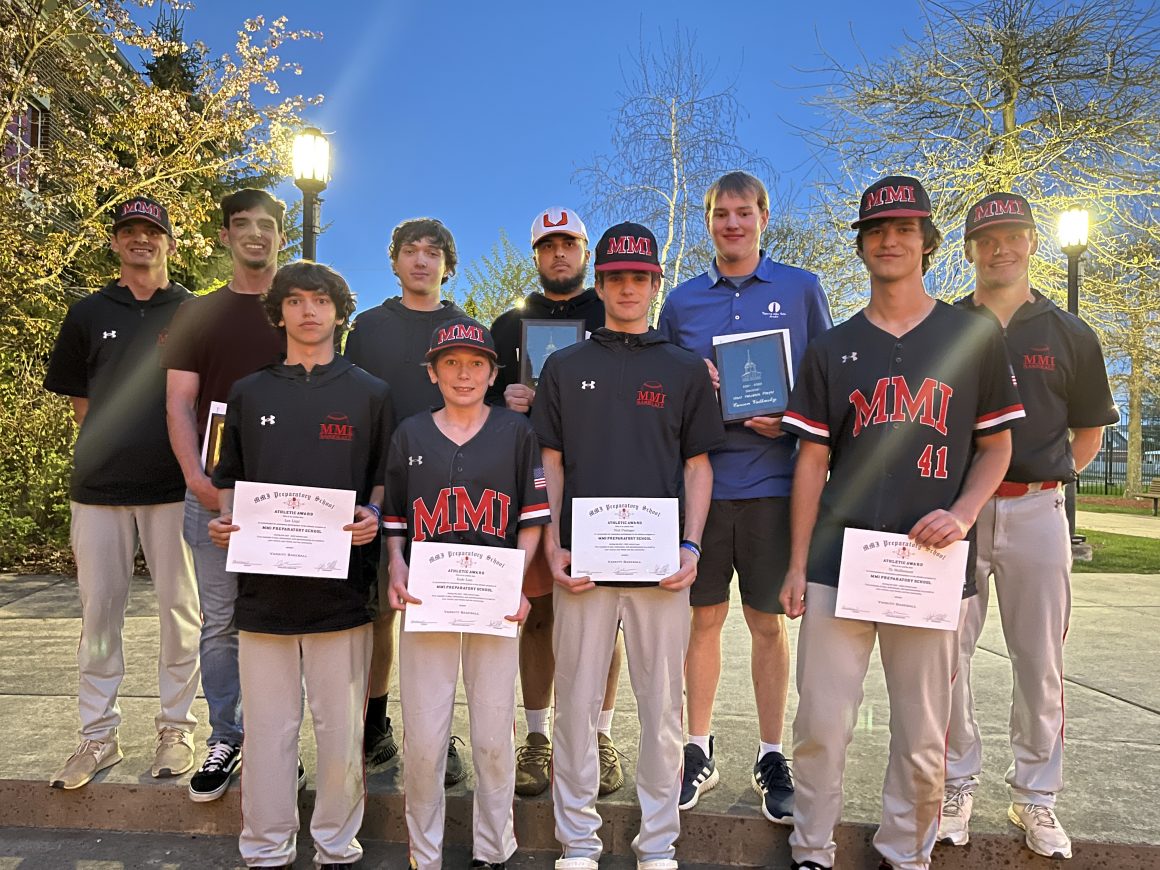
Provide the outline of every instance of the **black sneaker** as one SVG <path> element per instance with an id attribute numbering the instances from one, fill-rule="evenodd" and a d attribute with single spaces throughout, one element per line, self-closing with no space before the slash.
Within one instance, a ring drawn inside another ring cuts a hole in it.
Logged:
<path id="1" fill-rule="evenodd" d="M 802 862 L 791 862 L 791 870 L 831 870 L 833 869 L 826 865 L 822 865 L 812 861 L 806 861 Z"/>
<path id="2" fill-rule="evenodd" d="M 393 729 L 390 718 L 386 718 L 386 731 L 381 731 L 376 728 L 368 729 L 364 736 L 364 743 L 365 763 L 368 768 L 384 764 L 396 757 L 398 750 L 398 746 L 393 734 Z"/>
<path id="3" fill-rule="evenodd" d="M 297 767 L 297 791 L 301 792 L 305 787 L 307 783 L 307 777 L 303 762 L 299 756 Z"/>
<path id="4" fill-rule="evenodd" d="M 710 751 L 708 757 L 695 743 L 687 743 L 684 748 L 684 758 L 683 773 L 679 804 L 679 810 L 686 810 L 695 807 L 701 795 L 714 787 L 719 782 L 719 773 L 716 768 L 713 755 L 714 737 L 710 736 L 709 741 Z"/>
<path id="5" fill-rule="evenodd" d="M 477 859 L 472 859 L 470 866 L 473 870 L 506 870 L 506 862 L 487 862 Z"/>
<path id="6" fill-rule="evenodd" d="M 794 789 L 792 777 L 785 757 L 779 752 L 768 752 L 754 766 L 752 783 L 755 790 L 762 798 L 761 810 L 764 816 L 772 822 L 793 825 Z"/>
<path id="7" fill-rule="evenodd" d="M 444 782 L 445 788 L 449 788 L 466 779 L 467 773 L 455 745 L 457 740 L 462 745 L 462 740 L 456 736 L 452 736 L 449 742 Z"/>
<path id="8" fill-rule="evenodd" d="M 241 763 L 241 747 L 226 741 L 220 741 L 210 746 L 206 759 L 192 777 L 188 789 L 190 798 L 195 802 L 209 802 L 217 799 L 223 795 L 230 785 L 232 775 Z"/>

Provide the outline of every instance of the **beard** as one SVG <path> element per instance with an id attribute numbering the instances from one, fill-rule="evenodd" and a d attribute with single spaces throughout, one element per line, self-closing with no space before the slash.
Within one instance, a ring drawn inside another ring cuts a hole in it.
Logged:
<path id="1" fill-rule="evenodd" d="M 552 278 L 545 275 L 541 272 L 539 276 L 540 282 L 545 292 L 559 296 L 571 296 L 583 289 L 585 274 L 585 269 L 581 268 L 574 275 L 562 278 Z"/>

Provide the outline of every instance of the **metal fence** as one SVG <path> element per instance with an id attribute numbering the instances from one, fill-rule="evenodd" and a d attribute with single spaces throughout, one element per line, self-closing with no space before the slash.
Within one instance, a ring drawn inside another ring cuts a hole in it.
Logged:
<path id="1" fill-rule="evenodd" d="M 1122 495 L 1127 481 L 1128 421 L 1121 418 L 1119 424 L 1105 428 L 1102 448 L 1090 465 L 1079 475 L 1078 492 L 1083 494 Z M 1142 443 L 1142 484 L 1146 488 L 1152 479 L 1160 477 L 1160 422 L 1147 421 L 1143 424 Z"/>

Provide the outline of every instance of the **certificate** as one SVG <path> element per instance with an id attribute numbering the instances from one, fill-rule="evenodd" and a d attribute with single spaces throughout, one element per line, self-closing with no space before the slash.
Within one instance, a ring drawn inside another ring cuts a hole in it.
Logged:
<path id="1" fill-rule="evenodd" d="M 916 546 L 906 535 L 847 528 L 844 537 L 835 615 L 840 617 L 951 631 L 956 630 L 963 592 L 969 545 L 968 541 L 959 541 L 940 549 Z"/>
<path id="2" fill-rule="evenodd" d="M 238 481 L 235 485 L 233 523 L 240 528 L 231 534 L 227 556 L 227 571 L 290 576 L 347 578 L 351 552 L 352 532 L 343 530 L 343 526 L 353 523 L 356 492 L 347 490 Z"/>
<path id="3" fill-rule="evenodd" d="M 201 453 L 201 464 L 206 475 L 211 477 L 220 457 L 221 440 L 224 429 L 227 407 L 226 403 L 211 401 Z"/>
<path id="4" fill-rule="evenodd" d="M 412 542 L 410 554 L 408 592 L 422 601 L 421 605 L 407 604 L 403 630 L 411 632 L 464 632 L 509 637 L 516 637 L 518 624 L 504 618 L 516 613 L 520 607 L 525 553 L 521 549 L 426 542 Z"/>
<path id="5" fill-rule="evenodd" d="M 521 321 L 521 339 L 519 351 L 519 381 L 526 386 L 536 389 L 545 360 L 555 351 L 584 340 L 586 331 L 584 320 L 562 319 L 526 319 Z"/>
<path id="6" fill-rule="evenodd" d="M 637 499 L 627 498 L 573 498 L 572 503 L 572 557 L 571 576 L 576 577 L 587 576 L 597 583 L 657 583 L 679 569 L 678 502 L 676 498 Z"/>
<path id="7" fill-rule="evenodd" d="M 790 334 L 788 330 L 770 330 L 763 332 L 721 336 L 714 336 L 713 342 L 720 383 L 719 396 L 723 418 L 727 422 L 739 421 L 759 416 L 781 415 L 786 410 L 793 381 L 790 347 Z"/>

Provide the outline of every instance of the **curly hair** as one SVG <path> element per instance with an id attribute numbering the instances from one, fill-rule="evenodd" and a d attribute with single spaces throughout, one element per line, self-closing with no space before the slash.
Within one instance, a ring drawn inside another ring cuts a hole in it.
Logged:
<path id="1" fill-rule="evenodd" d="M 431 240 L 443 251 L 445 266 L 445 273 L 441 283 L 446 283 L 455 273 L 458 260 L 454 239 L 450 231 L 440 220 L 433 218 L 417 218 L 405 221 L 396 226 L 392 232 L 388 251 L 392 264 L 397 260 L 400 250 L 405 245 L 427 239 Z"/>
<path id="2" fill-rule="evenodd" d="M 301 260 L 282 266 L 276 273 L 270 288 L 263 296 L 264 309 L 271 323 L 284 333 L 284 327 L 277 326 L 282 319 L 282 304 L 293 289 L 325 293 L 334 304 L 338 323 L 335 333 L 335 344 L 337 349 L 342 334 L 349 326 L 351 316 L 356 309 L 356 299 L 345 280 L 337 271 L 323 264 Z"/>

